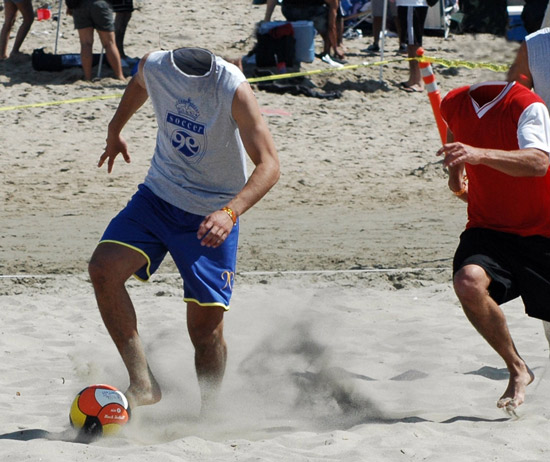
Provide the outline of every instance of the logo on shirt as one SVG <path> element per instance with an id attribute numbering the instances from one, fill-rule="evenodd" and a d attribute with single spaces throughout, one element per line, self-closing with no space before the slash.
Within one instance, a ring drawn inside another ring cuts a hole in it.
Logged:
<path id="1" fill-rule="evenodd" d="M 189 99 L 177 101 L 176 106 L 177 113 L 168 111 L 166 121 L 168 127 L 173 127 L 171 138 L 171 143 L 174 149 L 184 156 L 189 160 L 200 160 L 206 151 L 206 142 L 205 125 L 196 121 L 200 115 L 199 108 Z"/>

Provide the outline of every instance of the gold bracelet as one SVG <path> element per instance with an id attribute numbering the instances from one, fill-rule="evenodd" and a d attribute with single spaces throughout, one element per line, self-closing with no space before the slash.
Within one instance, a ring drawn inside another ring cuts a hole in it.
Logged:
<path id="1" fill-rule="evenodd" d="M 227 207 L 223 207 L 221 210 L 227 213 L 231 219 L 233 223 L 233 226 L 236 226 L 237 218 L 236 214 L 235 213 L 231 208 Z"/>
<path id="2" fill-rule="evenodd" d="M 463 184 L 462 188 L 458 191 L 452 191 L 454 195 L 458 197 L 461 196 L 466 193 L 467 190 L 468 180 L 467 176 L 465 175 L 463 179 Z"/>

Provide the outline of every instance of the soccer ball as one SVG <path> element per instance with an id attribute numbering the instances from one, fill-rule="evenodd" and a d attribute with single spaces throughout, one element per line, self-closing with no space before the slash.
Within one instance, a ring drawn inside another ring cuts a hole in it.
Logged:
<path id="1" fill-rule="evenodd" d="M 85 435 L 92 436 L 111 435 L 116 433 L 130 420 L 130 411 L 127 399 L 124 394 L 114 387 L 102 384 L 88 386 L 78 393 L 74 399 L 70 409 L 69 418 L 71 425 Z"/>

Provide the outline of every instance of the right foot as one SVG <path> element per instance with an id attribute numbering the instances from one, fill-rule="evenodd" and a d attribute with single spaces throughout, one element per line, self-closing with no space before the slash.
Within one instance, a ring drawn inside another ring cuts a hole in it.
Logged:
<path id="1" fill-rule="evenodd" d="M 531 383 L 532 383 L 535 377 L 533 373 L 524 362 L 523 366 L 520 370 L 517 375 L 511 375 L 509 381 L 508 386 L 504 393 L 497 403 L 497 407 L 512 411 L 524 402 L 526 387 Z"/>
<path id="2" fill-rule="evenodd" d="M 151 386 L 145 387 L 139 387 L 132 384 L 128 388 L 125 393 L 125 395 L 128 400 L 129 405 L 132 410 L 137 406 L 150 405 L 154 404 L 160 401 L 162 395 L 160 387 L 154 378 L 152 378 Z"/>

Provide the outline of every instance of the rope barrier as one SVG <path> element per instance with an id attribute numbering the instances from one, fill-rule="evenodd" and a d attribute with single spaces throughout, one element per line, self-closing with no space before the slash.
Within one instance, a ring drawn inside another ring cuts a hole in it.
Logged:
<path id="1" fill-rule="evenodd" d="M 463 67 L 469 69 L 486 69 L 495 72 L 507 72 L 509 65 L 504 65 L 482 62 L 472 62 L 464 60 L 454 60 L 432 57 L 423 56 L 415 58 L 399 58 L 388 60 L 384 60 L 370 63 L 366 62 L 360 64 L 348 65 L 339 68 L 321 69 L 306 71 L 248 78 L 248 83 L 256 83 L 268 81 L 287 79 L 297 77 L 303 77 L 355 70 L 377 66 L 389 65 L 391 64 L 405 62 L 412 60 L 417 60 L 421 63 L 437 64 L 447 67 Z M 53 101 L 0 107 L 0 112 L 7 111 L 51 106 L 111 99 L 116 98 L 120 98 L 123 94 L 112 94 Z"/>

